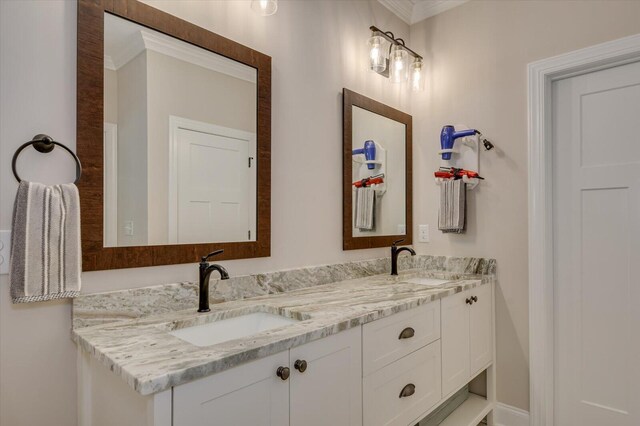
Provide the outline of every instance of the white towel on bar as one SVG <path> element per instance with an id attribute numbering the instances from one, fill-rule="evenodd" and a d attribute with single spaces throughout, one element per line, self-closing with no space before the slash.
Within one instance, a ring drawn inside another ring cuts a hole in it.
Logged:
<path id="1" fill-rule="evenodd" d="M 79 294 L 81 283 L 80 205 L 77 187 L 73 184 L 49 186 L 43 184 L 22 181 L 19 185 L 14 207 L 12 231 L 12 245 L 10 265 L 11 296 L 13 303 L 21 303 L 73 297 Z"/>
<path id="2" fill-rule="evenodd" d="M 373 230 L 375 225 L 375 190 L 370 187 L 362 187 L 356 189 L 355 227 L 361 230 Z"/>
<path id="3" fill-rule="evenodd" d="M 460 179 L 456 180 L 446 180 L 441 183 L 440 192 L 440 205 L 438 225 L 438 229 L 445 233 L 464 233 L 465 229 L 466 197 L 466 184 Z"/>

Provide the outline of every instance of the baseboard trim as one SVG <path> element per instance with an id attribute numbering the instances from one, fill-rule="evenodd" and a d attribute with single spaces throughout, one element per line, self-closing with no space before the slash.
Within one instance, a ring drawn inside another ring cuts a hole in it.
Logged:
<path id="1" fill-rule="evenodd" d="M 529 412 L 515 407 L 500 403 L 497 403 L 494 412 L 494 420 L 495 426 L 529 426 Z"/>

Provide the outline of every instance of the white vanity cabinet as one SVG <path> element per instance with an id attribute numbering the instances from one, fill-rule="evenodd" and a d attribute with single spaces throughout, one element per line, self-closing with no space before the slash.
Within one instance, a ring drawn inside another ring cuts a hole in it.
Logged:
<path id="1" fill-rule="evenodd" d="M 231 425 L 280 426 L 285 425 L 298 426 L 349 426 L 362 425 L 361 350 L 361 333 L 360 326 L 352 329 L 264 358 L 173 388 L 173 426 Z"/>
<path id="2" fill-rule="evenodd" d="M 441 304 L 442 378 L 442 387 L 443 397 L 447 397 L 464 385 L 472 378 L 487 367 L 493 361 L 493 298 L 492 285 L 483 285 L 442 299 Z"/>
<path id="3" fill-rule="evenodd" d="M 481 372 L 486 370 L 486 397 L 472 394 L 441 424 L 456 426 L 476 426 L 487 414 L 491 426 L 495 395 L 493 284 L 485 284 L 341 332 L 204 377 L 146 396 L 141 396 L 82 349 L 78 349 L 79 419 L 80 426 L 333 426 L 412 426 L 428 415 Z"/>

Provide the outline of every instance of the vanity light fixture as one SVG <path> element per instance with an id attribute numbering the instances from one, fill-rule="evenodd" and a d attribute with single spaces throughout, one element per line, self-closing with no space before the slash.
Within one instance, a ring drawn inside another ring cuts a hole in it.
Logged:
<path id="1" fill-rule="evenodd" d="M 376 27 L 371 25 L 372 34 L 368 41 L 369 51 L 370 69 L 375 72 L 388 78 L 394 83 L 402 83 L 409 80 L 412 91 L 422 91 L 424 88 L 424 65 L 423 58 L 415 52 L 406 46 L 403 38 L 396 38 L 391 31 L 384 32 Z M 388 52 L 387 56 L 386 41 L 389 43 Z"/>
<path id="2" fill-rule="evenodd" d="M 252 0 L 251 5 L 251 9 L 257 13 L 262 16 L 267 16 L 275 14 L 277 10 L 278 6 L 277 0 Z"/>

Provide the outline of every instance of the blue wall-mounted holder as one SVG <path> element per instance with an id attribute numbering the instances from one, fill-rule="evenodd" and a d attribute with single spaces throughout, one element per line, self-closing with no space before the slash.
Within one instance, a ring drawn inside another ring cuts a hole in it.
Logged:
<path id="1" fill-rule="evenodd" d="M 449 148 L 443 148 L 437 152 L 441 157 L 440 166 L 447 168 L 457 168 L 479 172 L 479 161 L 480 133 L 474 129 L 468 129 L 462 123 L 455 126 L 455 127 L 462 130 L 456 131 L 454 126 L 444 126 L 441 135 L 441 146 L 446 144 L 452 146 Z M 474 188 L 480 183 L 480 179 L 464 177 L 463 181 L 467 184 L 466 187 L 469 191 Z M 435 178 L 436 184 L 439 184 L 445 179 L 441 178 Z"/>
<path id="2" fill-rule="evenodd" d="M 452 153 L 455 152 L 454 147 L 454 142 L 459 138 L 475 135 L 480 133 L 474 129 L 470 129 L 458 131 L 455 130 L 454 126 L 450 125 L 447 125 L 442 128 L 440 139 L 441 141 L 441 149 L 439 152 L 442 156 L 442 160 L 450 160 L 452 157 Z"/>
<path id="3" fill-rule="evenodd" d="M 367 168 L 372 171 L 375 167 L 375 164 L 372 162 L 376 160 L 376 143 L 372 140 L 368 140 L 364 142 L 364 147 L 362 148 L 352 150 L 352 155 L 357 155 L 361 154 L 365 156 L 365 161 L 369 162 L 371 163 L 367 163 Z"/>

